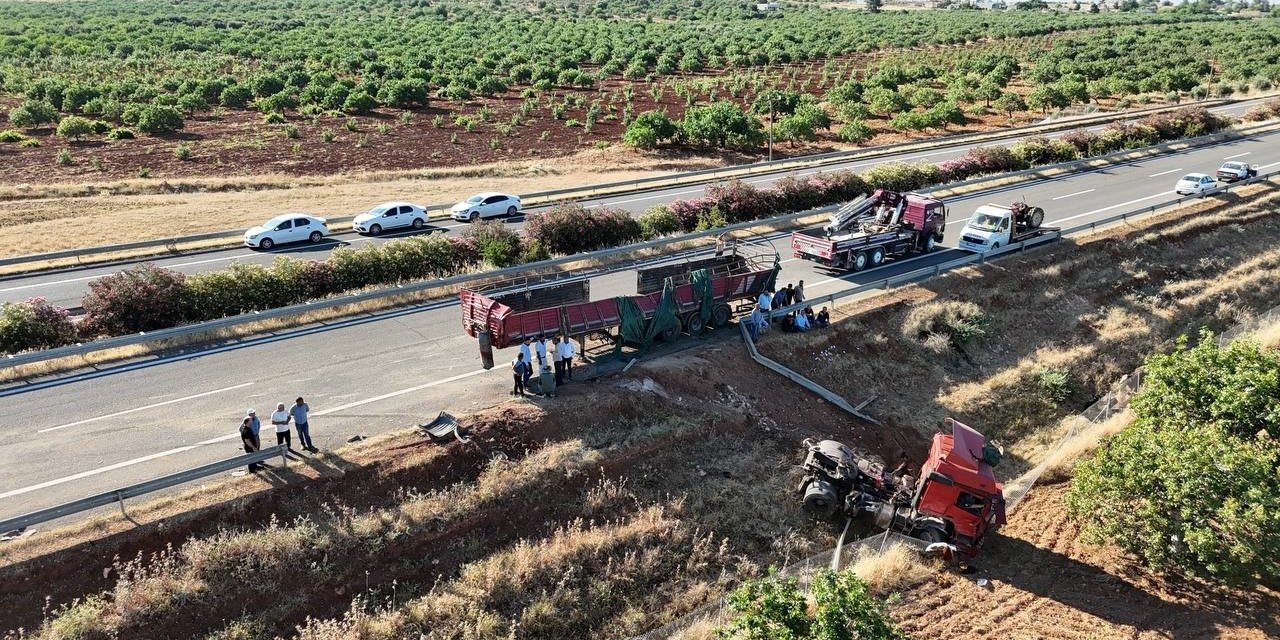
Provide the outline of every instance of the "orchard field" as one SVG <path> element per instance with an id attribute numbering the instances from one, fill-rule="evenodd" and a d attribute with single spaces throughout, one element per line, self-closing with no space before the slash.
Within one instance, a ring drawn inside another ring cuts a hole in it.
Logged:
<path id="1" fill-rule="evenodd" d="M 1141 13 L 930 11 L 873 13 L 785 2 L 779 11 L 758 14 L 750 3 L 710 0 L 683 2 L 539 0 L 535 3 L 418 0 L 215 2 L 54 2 L 0 3 L 0 179 L 15 182 L 72 182 L 130 177 L 213 176 L 273 172 L 296 175 L 463 165 L 515 158 L 566 156 L 582 149 L 624 143 L 633 147 L 726 148 L 758 155 L 771 125 L 785 153 L 1004 125 L 1075 105 L 1120 106 L 1267 89 L 1280 79 L 1280 20 L 1180 11 Z"/>

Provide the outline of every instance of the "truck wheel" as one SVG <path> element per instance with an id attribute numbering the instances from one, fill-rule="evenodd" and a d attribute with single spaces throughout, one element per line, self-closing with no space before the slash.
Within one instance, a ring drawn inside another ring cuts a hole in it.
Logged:
<path id="1" fill-rule="evenodd" d="M 922 253 L 929 253 L 935 250 L 937 245 L 937 241 L 934 235 L 930 233 L 926 238 L 923 245 Z"/>
<path id="2" fill-rule="evenodd" d="M 853 272 L 862 271 L 867 267 L 868 257 L 865 252 L 856 252 L 851 259 L 851 265 Z"/>
<path id="3" fill-rule="evenodd" d="M 805 490 L 802 502 L 805 511 L 816 517 L 823 518 L 829 518 L 834 514 L 838 505 L 836 494 L 831 484 L 823 480 L 814 480 L 809 483 Z"/>
<path id="4" fill-rule="evenodd" d="M 883 264 L 885 258 L 885 254 L 882 248 L 877 247 L 870 252 L 870 265 L 873 267 L 877 267 Z"/>
<path id="5" fill-rule="evenodd" d="M 930 544 L 937 543 L 946 542 L 946 533 L 934 526 L 930 526 L 920 529 L 916 537 Z"/>
<path id="6" fill-rule="evenodd" d="M 713 309 L 711 319 L 713 326 L 718 328 L 727 325 L 732 315 L 731 308 L 726 304 L 722 303 L 716 305 Z"/>
<path id="7" fill-rule="evenodd" d="M 678 319 L 675 326 L 669 327 L 660 332 L 657 337 L 661 340 L 668 343 L 673 342 L 678 339 L 681 329 Z"/>
<path id="8" fill-rule="evenodd" d="M 1042 224 L 1044 217 L 1044 212 L 1042 208 L 1034 207 L 1030 210 L 1029 217 L 1029 227 L 1032 229 L 1038 229 Z"/>
<path id="9" fill-rule="evenodd" d="M 700 312 L 694 311 L 687 315 L 683 322 L 686 332 L 692 336 L 699 336 L 705 329 L 705 324 L 701 317 Z"/>

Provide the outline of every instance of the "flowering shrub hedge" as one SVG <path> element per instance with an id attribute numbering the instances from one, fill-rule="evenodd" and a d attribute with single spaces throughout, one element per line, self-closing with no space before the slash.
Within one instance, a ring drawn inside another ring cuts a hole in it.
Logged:
<path id="1" fill-rule="evenodd" d="M 13 353 L 34 349 L 44 349 L 57 347 L 75 342 L 78 337 L 76 328 L 70 319 L 66 309 L 51 304 L 41 297 L 35 297 L 19 303 L 5 303 L 0 306 L 0 352 Z"/>
<path id="2" fill-rule="evenodd" d="M 183 274 L 160 268 L 149 263 L 89 282 L 89 292 L 81 301 L 85 312 L 85 330 L 94 333 L 119 334 L 165 328 L 179 324 L 184 318 L 185 278 Z"/>
<path id="3" fill-rule="evenodd" d="M 669 205 L 657 205 L 647 210 L 639 217 L 638 221 L 641 227 L 642 235 L 645 239 L 652 239 L 676 233 L 681 230 L 679 220 Z"/>
<path id="4" fill-rule="evenodd" d="M 471 225 L 464 230 L 463 237 L 471 241 L 485 261 L 495 267 L 501 268 L 513 265 L 520 261 L 522 249 L 520 235 L 500 221 L 487 221 Z"/>
<path id="5" fill-rule="evenodd" d="M 639 239 L 642 235 L 640 223 L 625 210 L 600 207 L 589 208 L 577 203 L 556 205 L 545 213 L 531 215 L 526 218 L 525 241 L 535 241 L 549 253 L 565 255 L 625 244 Z"/>

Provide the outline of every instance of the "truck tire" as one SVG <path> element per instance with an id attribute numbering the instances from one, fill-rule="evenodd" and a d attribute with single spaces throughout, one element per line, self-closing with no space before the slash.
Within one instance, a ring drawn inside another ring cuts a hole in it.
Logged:
<path id="1" fill-rule="evenodd" d="M 883 248 L 878 247 L 870 251 L 869 263 L 871 267 L 876 267 L 880 266 L 884 263 L 885 253 Z"/>
<path id="2" fill-rule="evenodd" d="M 852 271 L 859 272 L 866 269 L 868 262 L 868 257 L 866 253 L 860 251 L 853 254 L 850 259 L 850 266 Z"/>
<path id="3" fill-rule="evenodd" d="M 706 327 L 699 311 L 695 311 L 688 314 L 684 319 L 683 324 L 686 332 L 690 335 L 695 337 L 699 335 L 704 331 Z"/>
<path id="4" fill-rule="evenodd" d="M 804 492 L 802 503 L 805 511 L 816 517 L 823 518 L 829 518 L 834 515 L 838 506 L 838 501 L 834 487 L 824 480 L 816 479 L 809 483 Z"/>
<path id="5" fill-rule="evenodd" d="M 678 319 L 675 326 L 669 327 L 660 332 L 657 337 L 662 341 L 670 343 L 676 341 L 680 335 L 681 329 Z"/>
<path id="6" fill-rule="evenodd" d="M 932 234 L 925 237 L 921 247 L 921 253 L 931 253 L 936 249 L 937 243 L 936 237 Z"/>
<path id="7" fill-rule="evenodd" d="M 1030 229 L 1038 229 L 1043 222 L 1044 216 L 1044 212 L 1042 208 L 1038 207 L 1032 207 L 1028 215 L 1028 225 Z"/>
<path id="8" fill-rule="evenodd" d="M 711 318 L 712 326 L 719 328 L 727 325 L 732 315 L 732 311 L 728 304 L 720 303 L 713 308 Z"/>

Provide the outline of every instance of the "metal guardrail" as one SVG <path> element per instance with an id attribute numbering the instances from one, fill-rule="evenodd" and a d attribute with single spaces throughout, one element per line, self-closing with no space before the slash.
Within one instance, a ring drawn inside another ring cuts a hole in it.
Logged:
<path id="1" fill-rule="evenodd" d="M 808 298 L 802 302 L 768 311 L 768 317 L 772 319 L 825 302 L 833 304 L 836 300 L 863 293 L 880 290 L 888 291 L 898 285 L 907 284 L 938 275 L 957 268 L 973 264 L 982 264 L 998 256 L 1018 252 L 1086 231 L 1091 231 L 1136 217 L 1144 216 L 1163 209 L 1175 208 L 1193 200 L 1199 200 L 1240 187 L 1267 180 L 1280 175 L 1279 169 L 1255 177 L 1220 186 L 1199 195 L 1184 196 L 1173 200 L 1117 214 L 1064 229 L 1049 231 L 1042 235 L 983 253 L 975 253 L 950 261 L 900 274 L 814 298 Z"/>
<path id="2" fill-rule="evenodd" d="M 118 503 L 122 514 L 128 517 L 124 510 L 124 500 L 183 484 L 212 475 L 280 456 L 286 467 L 288 446 L 282 444 L 255 452 L 167 475 L 140 483 L 90 496 L 5 520 L 0 520 L 0 534 L 22 530 L 35 525 L 114 503 Z"/>
<path id="3" fill-rule="evenodd" d="M 739 165 L 706 169 L 667 175 L 529 193 L 519 196 L 526 202 L 540 200 L 539 204 L 626 192 L 648 186 L 674 186 L 716 178 L 740 177 L 792 168 L 805 168 L 853 160 L 868 159 L 925 149 L 945 147 L 970 142 L 994 141 L 1099 124 L 1193 106 L 1209 108 L 1258 99 L 1249 98 L 1244 100 L 1216 99 L 1169 106 L 1161 106 L 1132 111 L 1071 118 L 1044 124 L 996 132 L 980 132 L 941 137 L 915 143 L 901 143 Z M 0 258 L 0 266 L 5 266 L 66 258 L 78 258 L 152 247 L 170 247 L 176 254 L 178 245 L 205 240 L 239 237 L 245 232 L 241 229 L 212 232 L 193 235 Z M 431 215 L 432 220 L 446 218 L 452 203 L 426 205 L 424 209 L 442 215 Z M 326 218 L 333 225 L 349 224 L 355 215 Z M 345 231 L 334 231 L 333 236 L 352 232 Z"/>

